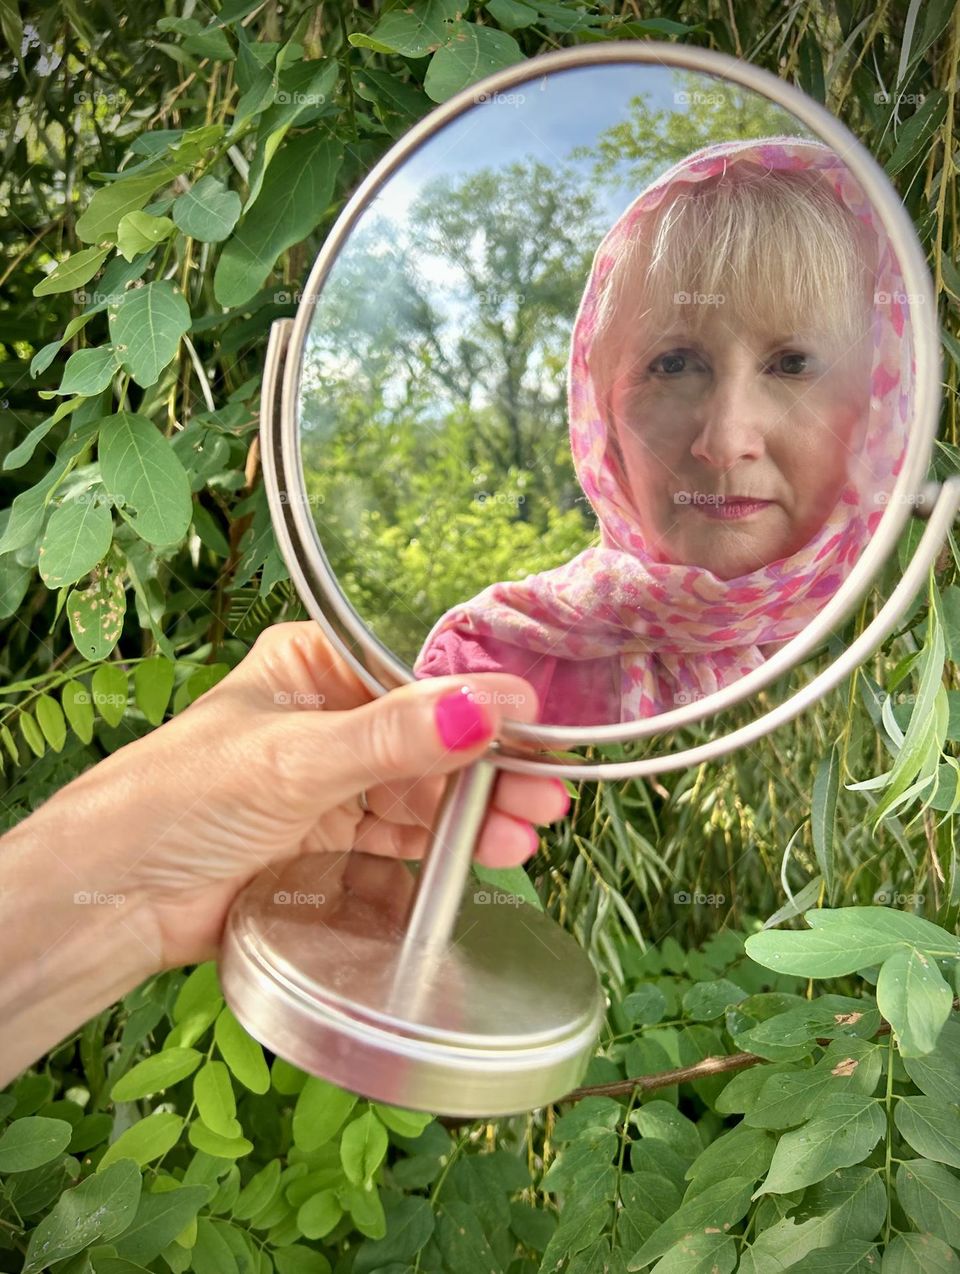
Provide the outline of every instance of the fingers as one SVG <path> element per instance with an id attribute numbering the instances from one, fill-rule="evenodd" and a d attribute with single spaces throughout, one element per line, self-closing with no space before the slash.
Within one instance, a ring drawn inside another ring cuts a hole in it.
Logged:
<path id="1" fill-rule="evenodd" d="M 343 712 L 283 712 L 267 722 L 260 735 L 265 753 L 282 759 L 282 769 L 291 787 L 302 790 L 302 800 L 313 803 L 320 797 L 317 780 L 336 801 L 397 782 L 445 775 L 480 758 L 496 735 L 506 710 L 514 720 L 534 721 L 538 708 L 535 691 L 526 681 L 510 674 L 480 673 L 428 679 L 403 686 L 374 701 Z M 318 756 L 324 761 L 318 775 Z"/>
<path id="2" fill-rule="evenodd" d="M 491 804 L 502 812 L 534 824 L 551 823 L 564 816 L 570 807 L 570 796 L 561 780 L 503 772 L 496 780 Z M 445 788 L 446 777 L 404 780 L 367 789 L 367 801 L 370 812 L 382 818 L 408 825 L 432 826 Z"/>

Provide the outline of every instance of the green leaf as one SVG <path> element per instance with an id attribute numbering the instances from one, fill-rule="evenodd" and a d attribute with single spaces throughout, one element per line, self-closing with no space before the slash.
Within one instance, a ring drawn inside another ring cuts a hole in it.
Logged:
<path id="1" fill-rule="evenodd" d="M 832 1250 L 844 1239 L 870 1240 L 876 1237 L 886 1217 L 887 1195 L 884 1181 L 878 1169 L 857 1166 L 839 1170 L 806 1191 L 801 1206 L 760 1232 L 742 1255 L 737 1274 L 763 1274 L 793 1266 L 816 1248 Z"/>
<path id="2" fill-rule="evenodd" d="M 205 1064 L 194 1078 L 194 1097 L 200 1117 L 210 1130 L 229 1139 L 241 1136 L 242 1129 L 236 1117 L 236 1100 L 228 1069 L 223 1062 L 212 1060 Z"/>
<path id="3" fill-rule="evenodd" d="M 913 115 L 900 126 L 895 149 L 884 165 L 887 174 L 892 178 L 914 158 L 927 152 L 931 138 L 941 126 L 945 117 L 947 101 L 943 92 L 938 89 L 925 95 L 922 103 Z"/>
<path id="4" fill-rule="evenodd" d="M 96 668 L 92 677 L 92 695 L 94 706 L 108 725 L 117 726 L 122 719 L 127 704 L 127 675 L 124 669 L 118 665 L 105 663 Z"/>
<path id="5" fill-rule="evenodd" d="M 0 1137 L 0 1173 L 17 1173 L 32 1170 L 57 1158 L 70 1142 L 73 1134 L 73 1125 L 63 1120 L 37 1116 L 17 1119 L 7 1126 Z"/>
<path id="6" fill-rule="evenodd" d="M 433 55 L 424 80 L 424 90 L 434 102 L 441 103 L 478 81 L 500 70 L 523 61 L 524 56 L 518 44 L 509 34 L 491 27 L 461 20 L 447 25 L 446 43 Z"/>
<path id="7" fill-rule="evenodd" d="M 723 978 L 712 981 L 696 983 L 685 992 L 682 1003 L 685 1014 L 696 1021 L 708 1021 L 721 1017 L 726 1008 L 747 998 L 747 992 L 728 980 Z"/>
<path id="8" fill-rule="evenodd" d="M 100 436 L 99 453 L 101 475 L 108 493 L 120 506 L 120 512 L 141 538 L 154 545 L 176 544 L 181 541 L 190 526 L 192 503 L 188 477 L 181 463 L 156 427 L 145 417 L 129 413 L 119 413 L 103 423 Z"/>
<path id="9" fill-rule="evenodd" d="M 685 1178 L 695 1184 L 688 1189 L 688 1197 L 729 1177 L 731 1163 L 737 1164 L 737 1175 L 757 1181 L 769 1168 L 775 1145 L 773 1137 L 762 1129 L 749 1127 L 743 1122 L 726 1132 L 710 1143 L 686 1171 Z"/>
<path id="10" fill-rule="evenodd" d="M 229 1008 L 225 1007 L 217 1018 L 215 1029 L 215 1040 L 222 1057 L 235 1078 L 248 1089 L 259 1094 L 267 1093 L 270 1086 L 270 1076 L 261 1045 L 244 1030 Z"/>
<path id="11" fill-rule="evenodd" d="M 38 697 L 35 706 L 35 712 L 37 720 L 47 744 L 57 752 L 62 751 L 66 738 L 66 725 L 63 713 L 59 703 L 50 695 L 44 694 Z"/>
<path id="12" fill-rule="evenodd" d="M 118 252 L 127 260 L 131 261 L 141 253 L 147 251 L 168 237 L 175 229 L 173 221 L 166 217 L 153 216 L 144 211 L 136 210 L 123 216 L 118 224 L 117 231 Z"/>
<path id="13" fill-rule="evenodd" d="M 120 220 L 130 212 L 143 207 L 153 192 L 176 175 L 176 165 L 162 164 L 153 169 L 115 181 L 96 192 L 86 210 L 76 223 L 76 234 L 82 242 L 97 243 L 115 237 Z"/>
<path id="14" fill-rule="evenodd" d="M 873 1095 L 882 1069 L 881 1049 L 870 1041 L 853 1038 L 835 1041 L 828 1047 L 823 1058 L 812 1068 L 768 1075 L 746 1112 L 744 1123 L 750 1127 L 777 1129 L 795 1126 L 815 1114 L 820 1103 L 835 1092 L 853 1092 L 868 1096 Z"/>
<path id="15" fill-rule="evenodd" d="M 38 571 L 48 588 L 56 588 L 75 583 L 88 573 L 104 558 L 110 547 L 113 533 L 113 524 L 110 510 L 105 504 L 96 502 L 89 492 L 60 506 L 51 514 L 39 550 Z"/>
<path id="16" fill-rule="evenodd" d="M 729 1235 L 710 1232 L 699 1232 L 685 1237 L 672 1246 L 656 1264 L 657 1274 L 728 1274 L 737 1268 L 738 1257 L 736 1244 Z"/>
<path id="17" fill-rule="evenodd" d="M 928 1234 L 902 1233 L 895 1236 L 884 1252 L 881 1274 L 916 1274 L 919 1270 L 926 1274 L 958 1274 L 960 1270 L 960 1257 L 940 1239 Z"/>
<path id="18" fill-rule="evenodd" d="M 244 216 L 232 238 L 223 247 L 214 277 L 214 290 L 217 301 L 227 307 L 237 307 L 250 299 L 262 287 L 280 252 L 304 239 L 325 217 L 333 193 L 334 181 L 342 160 L 342 146 L 313 130 L 286 143 L 273 162 L 271 186 Z"/>
<path id="19" fill-rule="evenodd" d="M 340 1154 L 342 1165 L 349 1180 L 356 1185 L 364 1185 L 371 1179 L 385 1157 L 389 1139 L 386 1130 L 373 1110 L 369 1109 L 348 1124 L 341 1135 Z"/>
<path id="20" fill-rule="evenodd" d="M 109 556 L 94 569 L 92 581 L 87 589 L 73 589 L 68 596 L 66 606 L 72 638 L 78 651 L 89 660 L 105 660 L 113 650 L 121 634 L 126 608 L 124 576 Z"/>
<path id="21" fill-rule="evenodd" d="M 632 1025 L 654 1025 L 662 1020 L 666 1013 L 667 1005 L 663 992 L 656 984 L 650 983 L 640 986 L 625 997 L 622 1004 L 623 1013 Z"/>
<path id="22" fill-rule="evenodd" d="M 867 1155 L 886 1130 L 883 1109 L 874 1099 L 860 1094 L 835 1093 L 822 1102 L 816 1115 L 802 1126 L 782 1135 L 775 1151 L 769 1172 L 757 1193 L 788 1193 L 822 1180 L 836 1169 L 860 1163 Z"/>
<path id="23" fill-rule="evenodd" d="M 141 1167 L 161 1157 L 178 1142 L 183 1125 L 182 1116 L 169 1112 L 155 1111 L 126 1130 L 110 1145 L 97 1166 L 97 1174 L 110 1165 L 119 1161 L 132 1159 Z"/>
<path id="24" fill-rule="evenodd" d="M 897 1170 L 896 1183 L 898 1198 L 906 1214 L 919 1231 L 932 1234 L 953 1247 L 960 1247 L 960 1180 L 945 1165 L 920 1159 L 902 1162 Z"/>
<path id="25" fill-rule="evenodd" d="M 903 1057 L 903 1065 L 910 1078 L 924 1094 L 949 1104 L 956 1102 L 960 1093 L 960 1022 L 951 1018 L 945 1025 L 934 1050 L 920 1057 Z"/>
<path id="26" fill-rule="evenodd" d="M 723 1234 L 746 1214 L 749 1209 L 753 1180 L 731 1175 L 726 1181 L 720 1182 L 689 1198 L 685 1198 L 677 1212 L 661 1224 L 626 1264 L 629 1271 L 641 1269 L 663 1255 L 689 1234 L 717 1231 Z"/>
<path id="27" fill-rule="evenodd" d="M 18 718 L 22 735 L 29 748 L 38 758 L 43 756 L 46 749 L 43 735 L 36 721 L 25 708 L 19 714 Z"/>
<path id="28" fill-rule="evenodd" d="M 146 1267 L 195 1220 L 200 1209 L 207 1203 L 209 1195 L 208 1188 L 203 1185 L 186 1185 L 158 1193 L 143 1192 L 133 1221 L 113 1243 L 119 1257 Z"/>
<path id="29" fill-rule="evenodd" d="M 94 396 L 108 387 L 120 367 L 114 346 L 81 349 L 71 355 L 65 366 L 62 381 L 57 390 L 41 392 L 41 396 L 67 395 Z"/>
<path id="30" fill-rule="evenodd" d="M 395 9 L 384 15 L 369 36 L 356 33 L 347 37 L 352 45 L 371 48 L 380 52 L 393 52 L 416 58 L 425 56 L 439 48 L 450 37 L 449 24 L 461 11 L 460 0 L 417 0 L 412 4 L 401 9 Z"/>
<path id="31" fill-rule="evenodd" d="M 941 1031 L 951 1012 L 953 993 L 934 960 L 915 949 L 902 949 L 884 961 L 879 973 L 876 990 L 878 1007 L 897 1035 L 901 1057 L 915 1057 L 930 1053 L 935 1047 Z"/>
<path id="32" fill-rule="evenodd" d="M 127 291 L 119 302 L 108 306 L 109 332 L 120 362 L 139 386 L 148 387 L 156 383 L 162 371 L 175 358 L 181 337 L 190 328 L 191 316 L 186 302 L 169 281 L 161 280 Z"/>
<path id="33" fill-rule="evenodd" d="M 352 1274 L 373 1274 L 398 1262 L 404 1268 L 428 1242 L 434 1230 L 434 1213 L 427 1199 L 416 1196 L 401 1196 L 392 1203 L 387 1214 L 387 1235 L 381 1240 L 367 1240 L 360 1247 L 352 1266 Z M 536 1217 L 548 1218 L 549 1213 L 537 1212 Z"/>
<path id="34" fill-rule="evenodd" d="M 134 669 L 134 687 L 136 703 L 150 724 L 157 726 L 162 722 L 172 693 L 175 671 L 175 664 L 161 655 L 142 660 Z"/>
<path id="35" fill-rule="evenodd" d="M 911 1096 L 899 1098 L 894 1113 L 894 1119 L 898 1130 L 913 1150 L 927 1159 L 960 1168 L 960 1113 L 955 1105 L 946 1106 L 937 1099 L 926 1096 Z M 960 1093 L 956 1093 L 955 1100 L 960 1100 Z"/>
<path id="36" fill-rule="evenodd" d="M 301 1233 L 309 1239 L 320 1239 L 329 1234 L 338 1223 L 344 1211 L 338 1199 L 336 1190 L 330 1188 L 318 1192 L 300 1206 L 297 1213 L 297 1226 Z"/>
<path id="37" fill-rule="evenodd" d="M 432 1122 L 433 1116 L 424 1112 L 414 1111 L 373 1102 L 373 1109 L 383 1124 L 389 1129 L 407 1138 L 414 1138 L 420 1135 L 428 1124 Z"/>
<path id="38" fill-rule="evenodd" d="M 95 1173 L 61 1195 L 50 1212 L 45 1216 L 31 1233 L 22 1274 L 34 1274 L 81 1251 L 93 1243 L 112 1239 L 126 1228 L 135 1214 L 141 1191 L 141 1176 L 135 1164 L 127 1160 Z"/>
<path id="39" fill-rule="evenodd" d="M 282 1166 L 279 1159 L 273 1159 L 244 1186 L 232 1211 L 233 1217 L 238 1220 L 249 1220 L 268 1207 L 279 1197 Z"/>
<path id="40" fill-rule="evenodd" d="M 310 1075 L 299 1095 L 294 1109 L 292 1126 L 294 1143 L 300 1149 L 307 1152 L 315 1150 L 333 1137 L 343 1124 L 358 1100 L 357 1095 L 339 1088 L 318 1077 Z"/>
<path id="41" fill-rule="evenodd" d="M 90 247 L 75 253 L 63 261 L 33 289 L 33 296 L 40 297 L 70 291 L 81 287 L 96 275 L 111 248 Z"/>
<path id="42" fill-rule="evenodd" d="M 746 938 L 745 949 L 753 961 L 782 973 L 817 978 L 838 977 L 880 964 L 905 946 L 914 946 L 927 953 L 942 956 L 960 957 L 960 940 L 921 917 L 883 907 L 851 907 L 807 911 L 804 917 L 812 927 L 809 931 L 761 931 Z"/>
<path id="43" fill-rule="evenodd" d="M 214 1009 L 219 1013 L 223 999 L 218 978 L 216 962 L 211 960 L 198 965 L 189 975 L 179 990 L 173 1009 L 173 1021 L 178 1024 L 195 1014 Z"/>
<path id="44" fill-rule="evenodd" d="M 278 1274 L 331 1274 L 330 1264 L 320 1252 L 302 1245 L 293 1244 L 274 1248 L 271 1254 Z"/>
<path id="45" fill-rule="evenodd" d="M 202 1054 L 195 1050 L 187 1048 L 170 1048 L 148 1057 L 136 1065 L 112 1086 L 110 1095 L 113 1101 L 130 1101 L 149 1096 L 175 1084 L 194 1073 L 203 1060 Z"/>
<path id="46" fill-rule="evenodd" d="M 837 800 L 839 791 L 840 769 L 840 751 L 835 743 L 821 762 L 815 777 L 812 796 L 811 825 L 813 843 L 816 859 L 823 878 L 828 899 L 833 897 L 835 878 L 835 861 L 834 838 Z"/>
<path id="47" fill-rule="evenodd" d="M 203 177 L 175 201 L 173 208 L 173 221 L 183 233 L 201 242 L 221 242 L 230 235 L 240 215 L 242 204 L 240 197 L 236 192 L 228 190 L 223 183 L 210 175 Z"/>
<path id="48" fill-rule="evenodd" d="M 224 1136 L 212 1130 L 200 1121 L 194 1121 L 189 1126 L 188 1137 L 191 1144 L 199 1150 L 214 1157 L 234 1159 L 250 1153 L 254 1148 L 252 1142 L 242 1136 Z"/>

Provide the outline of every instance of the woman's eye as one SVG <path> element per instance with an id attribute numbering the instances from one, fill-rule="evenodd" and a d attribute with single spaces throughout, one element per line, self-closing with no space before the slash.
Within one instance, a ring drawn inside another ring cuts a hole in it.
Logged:
<path id="1" fill-rule="evenodd" d="M 648 369 L 651 373 L 674 376 L 688 370 L 702 370 L 702 364 L 692 351 L 670 351 L 660 355 L 650 364 Z"/>
<path id="2" fill-rule="evenodd" d="M 773 369 L 776 373 L 791 376 L 803 374 L 810 370 L 810 359 L 808 355 L 793 351 L 789 351 L 778 355 L 774 361 Z"/>

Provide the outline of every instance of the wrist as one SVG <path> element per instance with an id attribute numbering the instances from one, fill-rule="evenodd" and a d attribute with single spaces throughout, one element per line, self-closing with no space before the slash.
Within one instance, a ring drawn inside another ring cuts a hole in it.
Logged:
<path id="1" fill-rule="evenodd" d="M 76 817 L 76 802 L 59 803 L 60 792 L 0 839 L 0 1019 L 4 1024 L 0 1064 L 0 1087 L 86 1022 L 162 968 L 159 943 L 150 914 L 141 902 L 118 887 L 108 856 L 101 853 L 103 831 Z"/>

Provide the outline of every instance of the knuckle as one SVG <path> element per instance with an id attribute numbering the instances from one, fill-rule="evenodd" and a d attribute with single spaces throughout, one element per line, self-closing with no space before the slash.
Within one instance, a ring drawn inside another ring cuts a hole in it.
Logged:
<path id="1" fill-rule="evenodd" d="M 397 705 L 391 703 L 388 696 L 377 703 L 376 710 L 372 712 L 366 743 L 367 756 L 362 758 L 376 776 L 388 776 L 401 772 L 409 756 L 409 744 L 404 735 L 402 716 Z"/>

